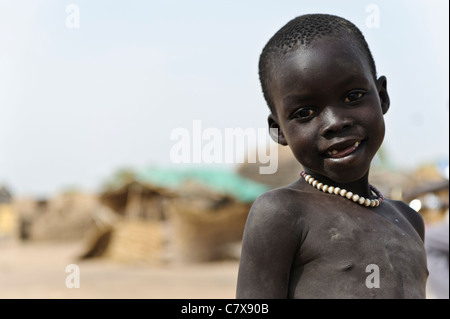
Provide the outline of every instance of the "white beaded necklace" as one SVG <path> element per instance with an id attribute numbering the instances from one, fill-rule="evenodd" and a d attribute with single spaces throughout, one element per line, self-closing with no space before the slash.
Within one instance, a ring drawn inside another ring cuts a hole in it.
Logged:
<path id="1" fill-rule="evenodd" d="M 370 184 L 369 185 L 371 191 L 375 193 L 378 198 L 376 199 L 368 199 L 341 188 L 325 185 L 314 178 L 310 175 L 307 175 L 303 170 L 300 174 L 305 180 L 307 182 L 312 186 L 324 192 L 328 192 L 330 194 L 334 194 L 339 195 L 367 207 L 376 207 L 380 205 L 384 199 L 384 197 L 381 193 L 377 188 Z"/>

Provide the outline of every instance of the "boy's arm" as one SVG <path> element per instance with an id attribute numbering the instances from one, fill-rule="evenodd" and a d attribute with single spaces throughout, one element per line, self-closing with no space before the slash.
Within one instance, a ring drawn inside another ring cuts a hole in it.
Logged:
<path id="1" fill-rule="evenodd" d="M 289 279 L 292 261 L 299 246 L 300 240 L 293 212 L 283 207 L 283 196 L 279 197 L 271 193 L 266 193 L 255 201 L 249 214 L 244 233 L 242 247 L 242 251 L 238 276 L 236 298 L 288 298 Z"/>

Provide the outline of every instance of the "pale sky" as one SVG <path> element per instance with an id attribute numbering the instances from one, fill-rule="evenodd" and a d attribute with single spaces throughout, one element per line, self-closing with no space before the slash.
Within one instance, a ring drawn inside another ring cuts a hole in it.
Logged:
<path id="1" fill-rule="evenodd" d="M 259 55 L 267 40 L 290 19 L 305 13 L 327 13 L 339 15 L 355 23 L 365 35 L 374 56 L 379 75 L 387 76 L 392 107 L 386 115 L 386 138 L 383 146 L 392 163 L 399 169 L 408 170 L 427 162 L 448 161 L 449 147 L 449 64 L 449 4 L 448 0 L 298 1 L 203 1 L 47 0 L 0 0 L 0 183 L 8 186 L 15 195 L 47 196 L 67 187 L 94 190 L 119 167 L 143 168 L 150 165 L 177 166 L 169 156 L 175 142 L 169 138 L 174 129 L 183 128 L 192 132 L 194 120 L 200 120 L 203 128 L 213 127 L 220 131 L 230 128 L 265 128 L 268 111 L 260 89 L 257 66 Z"/>

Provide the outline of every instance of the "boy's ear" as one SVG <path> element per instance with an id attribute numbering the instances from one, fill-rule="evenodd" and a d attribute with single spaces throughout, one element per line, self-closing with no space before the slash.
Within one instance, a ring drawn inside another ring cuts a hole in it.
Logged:
<path id="1" fill-rule="evenodd" d="M 383 114 L 386 114 L 390 106 L 390 99 L 387 90 L 387 80 L 385 76 L 380 76 L 377 81 L 377 88 L 381 104 Z"/>
<path id="2" fill-rule="evenodd" d="M 278 119 L 277 119 L 276 115 L 275 115 L 271 113 L 268 118 L 269 132 L 269 134 L 274 141 L 281 145 L 287 146 L 287 142 L 281 129 L 278 123 Z"/>

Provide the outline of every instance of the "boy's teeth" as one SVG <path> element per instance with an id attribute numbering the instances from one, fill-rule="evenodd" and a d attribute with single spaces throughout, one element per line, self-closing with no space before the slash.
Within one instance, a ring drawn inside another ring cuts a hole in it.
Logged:
<path id="1" fill-rule="evenodd" d="M 329 153 L 327 154 L 331 156 L 337 154 L 338 152 L 337 150 L 333 150 L 331 151 L 326 152 Z M 358 147 L 360 145 L 361 141 L 357 141 L 356 143 L 355 141 L 354 147 Z"/>

